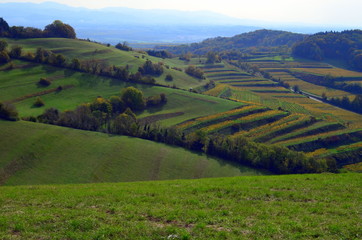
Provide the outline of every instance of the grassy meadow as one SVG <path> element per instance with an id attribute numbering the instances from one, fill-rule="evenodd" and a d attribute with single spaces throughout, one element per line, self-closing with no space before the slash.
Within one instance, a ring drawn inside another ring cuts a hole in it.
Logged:
<path id="1" fill-rule="evenodd" d="M 159 114 L 179 113 L 181 114 L 169 119 L 162 120 L 163 124 L 168 126 L 176 124 L 192 118 L 213 114 L 223 111 L 229 110 L 243 105 L 243 104 L 219 98 L 207 96 L 170 88 L 131 83 L 93 75 L 45 65 L 28 63 L 23 61 L 14 61 L 14 69 L 0 71 L 0 101 L 9 101 L 14 103 L 19 112 L 20 116 L 37 116 L 43 113 L 46 108 L 54 107 L 62 111 L 74 109 L 81 104 L 93 101 L 96 97 L 101 96 L 105 98 L 116 95 L 120 95 L 122 89 L 129 86 L 133 86 L 143 91 L 145 97 L 156 95 L 161 93 L 165 93 L 168 101 L 165 105 L 158 107 L 154 107 L 138 113 L 140 118 Z M 46 104 L 43 107 L 37 108 L 33 106 L 37 94 L 50 89 L 55 89 L 59 86 L 72 86 L 68 89 L 60 91 L 54 91 L 40 96 Z M 38 80 L 43 77 L 52 81 L 51 85 L 47 87 L 38 86 Z"/>
<path id="2" fill-rule="evenodd" d="M 327 239 L 333 240 L 346 239 L 359 239 L 362 235 L 361 214 L 361 174 L 327 174 L 307 175 L 293 175 L 225 178 L 124 183 L 111 183 L 103 184 L 23 186 L 0 187 L 0 234 L 3 239 L 176 239 Z"/>
<path id="3" fill-rule="evenodd" d="M 0 185 L 62 184 L 69 183 L 114 182 L 194 178 L 251 175 L 265 174 L 264 172 L 249 168 L 230 164 L 217 158 L 209 157 L 203 154 L 191 152 L 179 147 L 174 147 L 163 144 L 145 140 L 123 136 L 115 136 L 101 133 L 78 130 L 50 125 L 27 122 L 12 122 L 0 121 L 0 138 L 2 139 L 0 147 Z"/>

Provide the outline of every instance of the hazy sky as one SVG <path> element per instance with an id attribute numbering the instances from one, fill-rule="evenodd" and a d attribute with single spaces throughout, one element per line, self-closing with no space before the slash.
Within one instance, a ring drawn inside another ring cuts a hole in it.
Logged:
<path id="1" fill-rule="evenodd" d="M 362 0 L 268 0 L 50 0 L 52 1 L 73 6 L 79 6 L 91 8 L 102 8 L 114 6 L 126 7 L 142 9 L 170 9 L 187 10 L 191 11 L 198 10 L 212 11 L 239 18 L 265 20 L 279 22 L 302 23 L 337 26 L 337 25 L 352 26 L 362 28 Z M 41 0 L 0 0 L 0 2 L 34 2 L 38 3 L 47 1 Z"/>

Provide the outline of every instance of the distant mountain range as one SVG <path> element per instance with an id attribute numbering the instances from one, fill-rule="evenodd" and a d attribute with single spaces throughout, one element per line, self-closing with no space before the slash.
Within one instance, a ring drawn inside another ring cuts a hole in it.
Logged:
<path id="1" fill-rule="evenodd" d="M 107 8 L 94 10 L 86 8 L 72 7 L 65 5 L 52 2 L 39 3 L 41 4 L 29 3 L 0 3 L 0 17 L 3 17 L 11 26 L 16 25 L 36 27 L 42 29 L 46 25 L 58 19 L 74 27 L 76 30 L 78 38 L 83 38 L 113 44 L 124 41 L 132 43 L 185 43 L 198 42 L 205 39 L 219 36 L 228 37 L 238 34 L 265 28 L 273 28 L 265 22 L 243 19 L 234 18 L 216 13 L 201 11 L 154 10 L 145 10 L 125 8 Z M 329 29 L 291 26 L 293 27 L 280 26 L 280 30 L 311 33 Z"/>

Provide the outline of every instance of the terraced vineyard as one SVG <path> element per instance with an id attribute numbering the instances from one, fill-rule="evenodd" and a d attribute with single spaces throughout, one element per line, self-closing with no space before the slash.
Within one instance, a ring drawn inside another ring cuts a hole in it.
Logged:
<path id="1" fill-rule="evenodd" d="M 245 72 L 238 68 L 227 63 L 222 63 L 214 65 L 202 65 L 207 78 L 215 82 L 215 88 L 208 90 L 205 94 L 221 97 L 225 97 L 249 105 L 242 108 L 260 108 L 264 111 L 257 113 L 249 112 L 245 117 L 229 116 L 225 112 L 222 118 L 216 118 L 211 121 L 204 121 L 205 118 L 185 122 L 180 126 L 189 132 L 199 129 L 208 133 L 219 134 L 231 134 L 235 137 L 244 136 L 254 139 L 255 141 L 283 145 L 293 149 L 304 151 L 314 156 L 329 156 L 339 153 L 343 145 L 343 153 L 359 152 L 361 148 L 362 118 L 359 114 L 354 113 L 314 100 L 285 88 L 272 81 L 259 76 L 254 76 Z M 287 82 L 292 86 L 297 84 L 304 91 L 313 93 L 319 96 L 324 92 L 338 96 L 348 96 L 352 94 L 339 90 L 329 89 L 306 82 L 293 76 L 284 70 L 288 67 L 296 69 L 309 69 L 313 72 L 318 72 L 324 70 L 331 73 L 336 72 L 329 64 L 288 61 L 282 64 L 278 61 L 258 62 L 252 62 L 267 71 L 275 78 Z M 349 77 L 359 77 L 348 71 L 347 71 Z M 332 143 L 330 149 L 326 149 L 326 142 Z M 336 71 L 342 73 L 344 71 Z"/>

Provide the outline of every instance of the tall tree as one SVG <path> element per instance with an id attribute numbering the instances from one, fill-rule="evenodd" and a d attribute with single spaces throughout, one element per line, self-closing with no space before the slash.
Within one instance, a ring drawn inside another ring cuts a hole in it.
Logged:
<path id="1" fill-rule="evenodd" d="M 59 20 L 57 20 L 52 23 L 52 24 L 47 25 L 44 30 L 45 36 L 48 37 L 52 37 L 69 38 L 74 39 L 76 38 L 76 34 L 74 30 L 70 25 L 66 24 Z"/>

